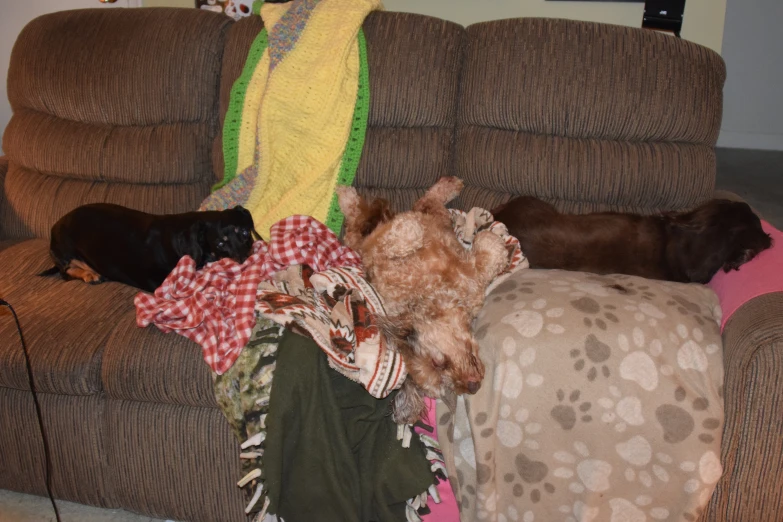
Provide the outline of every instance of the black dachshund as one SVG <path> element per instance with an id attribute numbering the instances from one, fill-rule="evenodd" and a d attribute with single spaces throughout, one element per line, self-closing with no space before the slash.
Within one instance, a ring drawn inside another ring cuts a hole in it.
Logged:
<path id="1" fill-rule="evenodd" d="M 512 200 L 493 211 L 494 218 L 507 226 L 509 233 L 519 239 L 522 251 L 527 257 L 532 268 L 562 269 L 602 274 L 619 273 L 679 282 L 708 283 L 718 270 L 735 270 L 772 245 L 771 237 L 763 231 L 759 220 L 747 203 L 713 199 L 690 211 L 648 216 L 607 212 L 579 215 L 561 214 L 550 204 L 533 197 L 523 196 Z"/>
<path id="2" fill-rule="evenodd" d="M 81 206 L 68 213 L 53 226 L 51 233 L 50 254 L 56 266 L 39 275 L 51 275 L 58 272 L 66 279 L 80 279 L 93 285 L 107 280 L 120 282 L 151 292 L 158 288 L 184 255 L 192 256 L 198 269 L 210 262 L 227 257 L 241 263 L 249 257 L 256 234 L 251 213 L 240 206 L 225 211 L 211 211 L 164 215 L 154 215 L 113 204 L 100 203 Z"/>

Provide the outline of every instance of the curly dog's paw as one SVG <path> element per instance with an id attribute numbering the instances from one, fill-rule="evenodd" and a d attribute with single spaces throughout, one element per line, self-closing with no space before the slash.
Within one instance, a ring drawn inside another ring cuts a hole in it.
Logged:
<path id="1" fill-rule="evenodd" d="M 361 198 L 355 188 L 346 186 L 337 186 L 335 190 L 338 199 L 338 203 L 341 210 L 346 217 L 357 215 L 359 212 L 361 202 Z"/>
<path id="2" fill-rule="evenodd" d="M 509 263 L 508 254 L 505 243 L 498 235 L 488 230 L 484 230 L 476 235 L 473 245 L 473 250 L 475 254 L 476 266 L 482 277 L 488 281 L 488 282 L 503 271 Z"/>
<path id="3" fill-rule="evenodd" d="M 457 197 L 464 187 L 463 181 L 459 178 L 452 176 L 441 177 L 427 192 L 427 195 L 445 204 Z"/>
<path id="4" fill-rule="evenodd" d="M 391 226 L 383 237 L 382 248 L 386 256 L 392 259 L 397 259 L 407 257 L 413 254 L 423 247 L 424 230 L 419 218 L 414 214 L 407 213 L 399 215 L 392 221 Z"/>

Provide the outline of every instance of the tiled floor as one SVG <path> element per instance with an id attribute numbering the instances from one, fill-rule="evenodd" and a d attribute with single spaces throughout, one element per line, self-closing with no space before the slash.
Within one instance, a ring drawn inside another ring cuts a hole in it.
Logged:
<path id="1" fill-rule="evenodd" d="M 717 149 L 717 188 L 734 192 L 744 198 L 771 223 L 778 228 L 783 228 L 783 151 L 758 151 L 731 149 Z M 47 498 L 26 495 L 0 490 L 0 522 L 45 522 L 54 521 L 51 505 Z M 62 522 L 163 522 L 159 519 L 154 519 L 120 510 L 110 510 L 84 506 L 68 502 L 58 501 Z"/>

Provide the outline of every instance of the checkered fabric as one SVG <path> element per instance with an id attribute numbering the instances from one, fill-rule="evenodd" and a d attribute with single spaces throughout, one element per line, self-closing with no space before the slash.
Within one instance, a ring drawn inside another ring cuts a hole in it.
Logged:
<path id="1" fill-rule="evenodd" d="M 142 327 L 154 324 L 165 333 L 175 331 L 201 345 L 205 361 L 215 373 L 220 375 L 230 368 L 249 339 L 255 320 L 254 311 L 258 286 L 260 282 L 271 278 L 275 273 L 292 265 L 307 265 L 318 271 L 341 266 L 360 267 L 360 258 L 355 252 L 341 244 L 338 239 L 326 226 L 310 217 L 298 215 L 281 220 L 270 229 L 270 242 L 256 241 L 251 256 L 242 264 L 226 258 L 209 264 L 197 272 L 193 258 L 185 255 L 159 288 L 152 294 L 141 292 L 135 298 L 137 326 Z"/>

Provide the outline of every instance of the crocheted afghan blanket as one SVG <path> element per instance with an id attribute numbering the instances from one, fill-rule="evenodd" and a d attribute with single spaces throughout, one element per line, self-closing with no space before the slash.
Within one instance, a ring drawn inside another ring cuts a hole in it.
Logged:
<path id="1" fill-rule="evenodd" d="M 297 214 L 313 216 L 339 235 L 343 219 L 336 200 L 335 189 L 338 184 L 350 186 L 355 175 L 364 142 L 369 106 L 369 79 L 365 40 L 361 28 L 364 18 L 373 10 L 382 8 L 380 0 L 295 0 L 284 4 L 267 4 L 257 1 L 253 10 L 263 18 L 265 28 L 254 41 L 242 73 L 233 86 L 223 132 L 225 171 L 223 179 L 201 205 L 200 210 L 217 210 L 242 205 L 251 211 L 257 232 L 266 237 L 272 224 L 288 216 Z"/>

